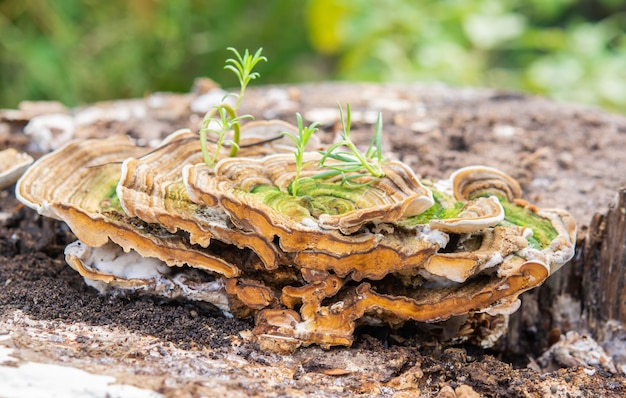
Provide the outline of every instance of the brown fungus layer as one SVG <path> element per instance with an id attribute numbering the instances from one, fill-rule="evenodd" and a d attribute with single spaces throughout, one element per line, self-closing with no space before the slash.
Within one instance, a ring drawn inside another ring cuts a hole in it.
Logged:
<path id="1" fill-rule="evenodd" d="M 73 142 L 35 162 L 16 185 L 17 198 L 42 214 L 65 221 L 81 241 L 66 248 L 66 261 L 101 292 L 113 289 L 208 302 L 225 313 L 240 317 L 254 316 L 257 324 L 253 332 L 262 348 L 286 352 L 302 345 L 351 345 L 356 326 L 363 324 L 399 326 L 408 321 L 440 325 L 446 337 L 467 336 L 467 322 L 480 314 L 503 317 L 518 309 L 520 293 L 540 284 L 573 256 L 576 228 L 571 216 L 563 210 L 538 209 L 522 200 L 518 182 L 500 171 L 482 166 L 463 167 L 445 181 L 422 183 L 407 165 L 392 160 L 383 164 L 384 178 L 359 176 L 346 185 L 339 177 L 319 177 L 325 170 L 317 166 L 320 154 L 307 151 L 297 197 L 290 190 L 297 173 L 291 142 L 279 134 L 294 129 L 281 121 L 251 123 L 244 129 L 238 158 L 221 158 L 213 168 L 203 164 L 197 135 L 185 130 L 174 133 L 154 149 L 140 148 L 124 137 Z M 486 338 L 481 344 L 492 345 L 494 339 Z M 208 142 L 209 151 L 217 148 Z"/>

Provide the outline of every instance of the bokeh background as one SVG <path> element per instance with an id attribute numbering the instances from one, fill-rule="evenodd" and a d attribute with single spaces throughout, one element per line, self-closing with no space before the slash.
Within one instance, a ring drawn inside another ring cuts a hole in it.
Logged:
<path id="1" fill-rule="evenodd" d="M 482 86 L 517 90 L 545 95 L 563 101 L 592 104 L 626 114 L 626 0 L 268 0 L 258 1 L 230 0 L 53 0 L 0 0 L 0 107 L 14 107 L 22 100 L 58 100 L 70 106 L 100 100 L 139 96 L 156 91 L 189 91 L 196 76 L 208 76 L 227 87 L 236 86 L 235 76 L 222 69 L 230 46 L 253 51 L 262 46 L 270 62 L 259 64 L 260 79 L 252 84 L 307 82 L 326 80 L 372 81 L 437 81 L 459 86 Z"/>

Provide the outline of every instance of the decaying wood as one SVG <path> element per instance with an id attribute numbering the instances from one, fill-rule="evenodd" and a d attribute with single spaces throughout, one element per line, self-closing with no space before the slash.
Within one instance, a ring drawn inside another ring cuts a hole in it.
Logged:
<path id="1" fill-rule="evenodd" d="M 623 325 L 626 321 L 626 187 L 619 189 L 616 198 L 616 202 L 611 204 L 605 212 L 595 213 L 588 226 L 584 224 L 578 234 L 576 253 L 573 259 L 557 273 L 550 278 L 547 283 L 535 291 L 526 293 L 521 311 L 512 317 L 507 342 L 508 349 L 520 353 L 528 350 L 535 351 L 542 351 L 557 340 L 561 334 L 571 330 L 589 332 L 591 336 L 600 341 L 605 339 L 607 321 L 619 321 Z"/>
<path id="2" fill-rule="evenodd" d="M 607 215 L 596 214 L 592 221 L 582 249 L 582 272 L 583 312 L 586 317 L 588 326 L 592 332 L 599 333 L 605 322 L 612 319 L 626 322 L 626 291 L 624 287 L 626 282 L 626 187 L 619 189 L 616 203 L 610 206 Z"/>

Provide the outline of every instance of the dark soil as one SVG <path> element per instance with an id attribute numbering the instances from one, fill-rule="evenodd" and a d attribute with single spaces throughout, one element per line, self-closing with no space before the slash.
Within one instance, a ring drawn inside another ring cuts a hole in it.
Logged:
<path id="1" fill-rule="evenodd" d="M 253 113 L 257 119 L 275 117 L 294 122 L 296 110 L 310 118 L 336 108 L 336 101 L 352 104 L 356 140 L 365 144 L 372 129 L 370 112 L 382 111 L 385 119 L 385 152 L 412 165 L 417 173 L 434 179 L 447 177 L 455 168 L 473 164 L 483 164 L 504 170 L 522 182 L 525 199 L 542 207 L 560 207 L 570 210 L 581 227 L 587 224 L 594 213 L 605 211 L 620 186 L 626 186 L 626 117 L 607 114 L 598 110 L 555 103 L 544 99 L 488 90 L 464 90 L 418 85 L 399 86 L 322 84 L 291 87 L 269 87 L 250 90 L 241 111 Z M 145 297 L 104 297 L 85 285 L 81 277 L 64 263 L 63 252 L 65 245 L 74 239 L 65 224 L 38 216 L 35 212 L 20 205 L 9 187 L 0 194 L 0 213 L 6 214 L 0 226 L 0 318 L 9 316 L 17 309 L 33 319 L 102 326 L 113 325 L 141 335 L 151 336 L 184 350 L 211 350 L 224 353 L 231 349 L 233 337 L 253 326 L 252 320 L 230 319 L 214 315 L 211 309 L 187 302 L 165 302 Z M 522 353 L 504 348 L 489 353 L 473 346 L 445 348 L 427 339 L 419 343 L 398 343 L 387 339 L 385 329 L 361 330 L 353 348 L 324 351 L 317 348 L 300 349 L 291 360 L 301 365 L 288 365 L 295 369 L 290 379 L 297 389 L 332 396 L 332 391 L 310 385 L 312 374 L 325 374 L 326 381 L 341 378 L 344 388 L 337 396 L 353 393 L 369 394 L 362 376 L 328 374 L 342 362 L 328 362 L 329 358 L 364 355 L 381 365 L 388 361 L 389 373 L 372 380 L 383 384 L 408 373 L 418 364 L 424 375 L 415 381 L 421 390 L 435 393 L 445 386 L 456 387 L 465 383 L 484 396 L 542 396 L 553 382 L 552 393 L 563 391 L 563 385 L 586 396 L 623 396 L 626 392 L 625 379 L 596 372 L 592 377 L 579 369 L 564 369 L 544 375 L 522 367 L 546 345 L 519 343 L 535 351 Z M 102 120 L 82 131 L 82 136 L 103 135 L 119 132 L 138 137 L 161 137 L 178 128 L 198 125 L 198 116 L 192 116 L 182 104 L 169 113 L 157 108 L 144 119 Z M 0 114 L 0 150 L 8 147 L 27 148 L 30 140 L 21 130 L 26 121 Z M 275 361 L 246 343 L 232 351 L 247 361 L 273 366 Z M 324 141 L 332 141 L 337 120 L 322 120 Z M 266 394 L 252 385 L 231 388 L 241 392 Z M 188 103 L 194 96 L 167 96 L 169 102 Z M 178 385 L 160 390 L 173 397 Z M 291 395 L 286 386 L 273 392 Z M 405 358 L 395 362 L 391 358 Z"/>
<path id="2" fill-rule="evenodd" d="M 20 309 L 35 319 L 60 320 L 66 322 L 83 322 L 95 325 L 107 325 L 114 324 L 161 338 L 166 341 L 185 346 L 216 347 L 230 343 L 228 337 L 252 326 L 251 320 L 230 319 L 212 316 L 213 309 L 187 302 L 167 302 L 146 297 L 120 298 L 100 295 L 97 291 L 86 286 L 81 276 L 65 264 L 63 253 L 64 246 L 76 239 L 64 223 L 39 216 L 29 209 L 20 206 L 14 196 L 8 196 L 0 202 L 0 211 L 5 212 L 19 208 L 0 230 L 0 284 L 3 288 L 0 295 L 0 310 L 5 311 Z"/>

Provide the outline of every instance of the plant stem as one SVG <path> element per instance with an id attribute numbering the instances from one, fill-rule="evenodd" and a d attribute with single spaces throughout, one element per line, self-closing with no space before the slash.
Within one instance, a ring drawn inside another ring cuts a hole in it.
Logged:
<path id="1" fill-rule="evenodd" d="M 207 144 L 207 138 L 208 126 L 215 114 L 220 108 L 225 110 L 232 119 L 237 119 L 236 111 L 229 105 L 223 102 L 222 104 L 215 106 L 205 117 L 199 133 L 200 137 L 200 144 L 204 162 L 210 166 L 215 163 L 219 154 L 219 147 L 216 151 L 212 159 L 208 151 Z M 232 146 L 230 154 L 231 158 L 235 156 L 239 148 L 240 132 L 240 125 L 237 120 L 232 124 L 233 130 L 233 142 L 236 144 Z M 221 146 L 221 140 L 220 138 L 218 145 Z M 225 126 L 221 127 L 225 129 Z"/>
<path id="2" fill-rule="evenodd" d="M 233 128 L 233 141 L 234 145 L 232 145 L 231 150 L 229 156 L 232 157 L 236 156 L 239 148 L 240 134 L 240 124 L 238 120 L 236 120 L 237 116 L 235 109 L 226 104 L 222 104 L 223 109 L 227 112 L 232 119 L 235 120 L 232 126 Z M 239 99 L 238 103 L 241 100 Z"/>
<path id="3" fill-rule="evenodd" d="M 200 138 L 200 144 L 203 158 L 204 162 L 207 166 L 212 166 L 212 161 L 210 155 L 207 148 L 207 137 L 208 127 L 217 109 L 218 108 L 214 108 L 206 114 L 203 120 L 202 126 L 199 132 Z"/>
<path id="4" fill-rule="evenodd" d="M 207 166 L 211 166 L 212 163 L 208 151 L 206 142 L 207 138 L 207 133 L 206 129 L 201 129 L 199 134 L 200 136 L 200 142 L 202 154 L 204 162 Z"/>
<path id="5" fill-rule="evenodd" d="M 369 174 L 377 178 L 385 176 L 380 167 L 376 167 L 372 166 L 368 160 L 361 153 L 351 141 L 346 141 L 345 144 L 352 152 L 353 154 L 359 161 Z"/>

